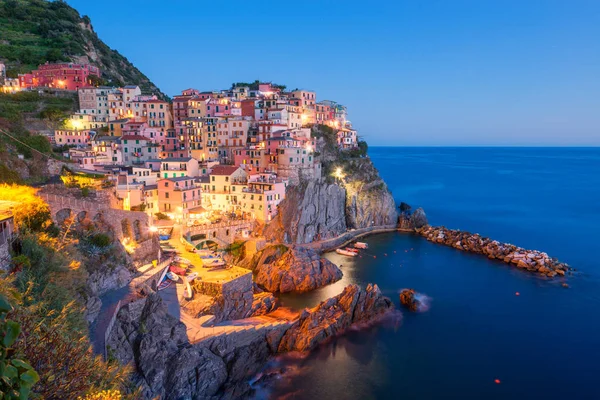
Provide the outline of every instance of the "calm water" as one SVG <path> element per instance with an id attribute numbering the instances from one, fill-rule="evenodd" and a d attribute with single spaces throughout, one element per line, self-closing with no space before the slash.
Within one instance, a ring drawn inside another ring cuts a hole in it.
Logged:
<path id="1" fill-rule="evenodd" d="M 376 283 L 398 306 L 398 291 L 410 286 L 432 298 L 430 310 L 413 315 L 404 311 L 401 323 L 395 327 L 382 326 L 348 334 L 320 348 L 306 359 L 280 362 L 298 368 L 298 372 L 275 384 L 271 397 L 287 396 L 298 399 L 443 398 L 481 399 L 600 399 L 600 268 L 598 261 L 600 216 L 600 149 L 476 148 L 371 148 L 370 155 L 398 201 L 424 207 L 431 223 L 467 230 L 526 247 L 546 251 L 578 268 L 578 275 L 568 278 L 569 289 L 562 288 L 560 280 L 546 280 L 509 267 L 502 263 L 434 244 L 413 236 L 402 234 L 385 234 L 368 238 L 370 254 L 353 260 L 332 253 L 327 256 L 343 268 L 344 278 L 338 283 L 306 295 L 282 297 L 283 304 L 295 308 L 314 305 L 339 291 L 348 283 Z"/>

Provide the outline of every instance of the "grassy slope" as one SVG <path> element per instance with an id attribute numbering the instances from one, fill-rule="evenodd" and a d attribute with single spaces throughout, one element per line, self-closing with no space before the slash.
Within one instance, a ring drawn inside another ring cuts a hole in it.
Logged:
<path id="1" fill-rule="evenodd" d="M 81 56 L 89 56 L 90 62 L 100 67 L 107 84 L 117 86 L 128 84 L 138 84 L 145 93 L 152 93 L 166 97 L 149 79 L 123 56 L 103 43 L 92 29 L 89 17 L 80 15 L 78 11 L 61 1 L 31 0 L 0 0 L 0 59 L 5 61 L 8 67 L 8 75 L 14 77 L 19 73 L 28 71 L 47 61 L 52 62 L 70 60 L 76 60 Z"/>

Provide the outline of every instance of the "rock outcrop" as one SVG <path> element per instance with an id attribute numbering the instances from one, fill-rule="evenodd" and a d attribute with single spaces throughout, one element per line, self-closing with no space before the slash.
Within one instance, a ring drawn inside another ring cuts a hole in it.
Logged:
<path id="1" fill-rule="evenodd" d="M 572 269 L 568 264 L 559 261 L 555 258 L 552 258 L 546 253 L 534 250 L 528 250 L 511 244 L 503 243 L 482 236 L 464 231 L 453 230 L 442 227 L 435 227 L 427 226 L 417 230 L 420 235 L 433 242 L 443 244 L 461 250 L 486 255 L 488 258 L 500 260 L 525 270 L 543 275 L 548 277 L 563 276 Z"/>
<path id="2" fill-rule="evenodd" d="M 253 391 L 249 383 L 251 377 L 265 365 L 271 356 L 277 353 L 296 350 L 309 350 L 331 337 L 342 333 L 353 324 L 375 321 L 393 308 L 391 301 L 383 296 L 377 287 L 370 285 L 364 290 L 355 285 L 349 285 L 341 294 L 322 303 L 312 310 L 305 310 L 297 321 L 266 325 L 259 329 L 242 330 L 208 338 L 196 344 L 190 344 L 187 338 L 185 325 L 169 314 L 160 296 L 153 294 L 125 306 L 119 312 L 107 343 L 109 355 L 123 364 L 131 364 L 134 368 L 132 383 L 142 388 L 142 397 L 146 399 L 159 398 L 168 400 L 183 399 L 231 399 L 248 398 Z"/>
<path id="3" fill-rule="evenodd" d="M 419 302 L 415 297 L 416 293 L 414 289 L 403 289 L 400 293 L 399 298 L 400 296 L 400 303 L 409 310 L 414 312 L 418 311 L 419 307 Z"/>
<path id="4" fill-rule="evenodd" d="M 126 286 L 132 280 L 132 273 L 124 266 L 115 266 L 114 269 L 105 271 L 97 270 L 90 274 L 88 281 L 88 286 L 93 293 L 100 295 L 110 290 L 120 288 Z"/>
<path id="5" fill-rule="evenodd" d="M 428 225 L 428 221 L 425 213 L 422 208 L 419 208 L 413 212 L 409 210 L 401 212 L 398 219 L 398 228 L 405 230 L 415 230 L 423 227 Z M 405 205 L 409 207 L 411 206 Z"/>
<path id="6" fill-rule="evenodd" d="M 311 310 L 305 309 L 297 320 L 283 335 L 276 345 L 278 352 L 299 351 L 305 351 L 310 350 L 329 338 L 340 334 L 354 324 L 371 322 L 393 309 L 393 303 L 387 298 L 382 295 L 377 285 L 369 284 L 365 290 L 356 285 L 348 285 L 342 293 L 323 302 Z"/>
<path id="7" fill-rule="evenodd" d="M 266 362 L 270 354 L 265 331 L 218 336 L 193 345 L 187 339 L 185 325 L 167 313 L 167 308 L 158 295 L 154 294 L 123 307 L 120 311 L 108 341 L 109 353 L 121 363 L 134 365 L 133 383 L 142 388 L 142 397 L 146 399 L 160 398 L 169 400 L 195 398 L 233 399 L 246 396 L 252 391 L 246 380 Z M 279 329 L 288 328 L 283 324 Z"/>
<path id="8" fill-rule="evenodd" d="M 271 246 L 264 251 L 255 268 L 255 282 L 261 287 L 271 292 L 306 292 L 337 281 L 342 278 L 342 272 L 335 264 L 323 258 L 314 250 L 298 247 L 291 247 L 282 253 L 283 246 Z"/>

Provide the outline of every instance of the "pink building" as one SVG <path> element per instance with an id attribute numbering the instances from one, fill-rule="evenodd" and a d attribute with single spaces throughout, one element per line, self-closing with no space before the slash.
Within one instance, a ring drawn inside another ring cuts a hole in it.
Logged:
<path id="1" fill-rule="evenodd" d="M 161 179 L 158 182 L 158 202 L 160 211 L 176 219 L 187 218 L 191 210 L 201 205 L 201 186 L 195 182 L 194 178 L 185 176 L 181 177 Z"/>
<path id="2" fill-rule="evenodd" d="M 90 140 L 90 130 L 56 130 L 54 133 L 54 143 L 59 146 L 66 145 L 76 146 L 80 147 L 87 146 Z"/>
<path id="3" fill-rule="evenodd" d="M 33 70 L 30 74 L 23 74 L 19 75 L 19 83 L 22 88 L 43 87 L 48 87 L 75 91 L 82 87 L 86 86 L 90 83 L 89 78 L 91 76 L 101 77 L 100 70 L 96 67 L 89 64 L 59 63 L 52 64 L 46 63 L 39 66 L 37 70 Z"/>

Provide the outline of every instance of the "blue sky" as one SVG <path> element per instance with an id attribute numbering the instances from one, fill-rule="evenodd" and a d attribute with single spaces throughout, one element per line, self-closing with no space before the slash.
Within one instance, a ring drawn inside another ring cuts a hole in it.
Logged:
<path id="1" fill-rule="evenodd" d="M 80 13 L 89 15 L 101 39 L 127 57 L 170 96 L 190 86 L 204 90 L 225 88 L 235 81 L 267 80 L 317 91 L 318 99 L 332 99 L 348 106 L 351 121 L 370 145 L 600 145 L 600 1 L 498 0 L 379 1 L 240 1 L 68 0 Z"/>

